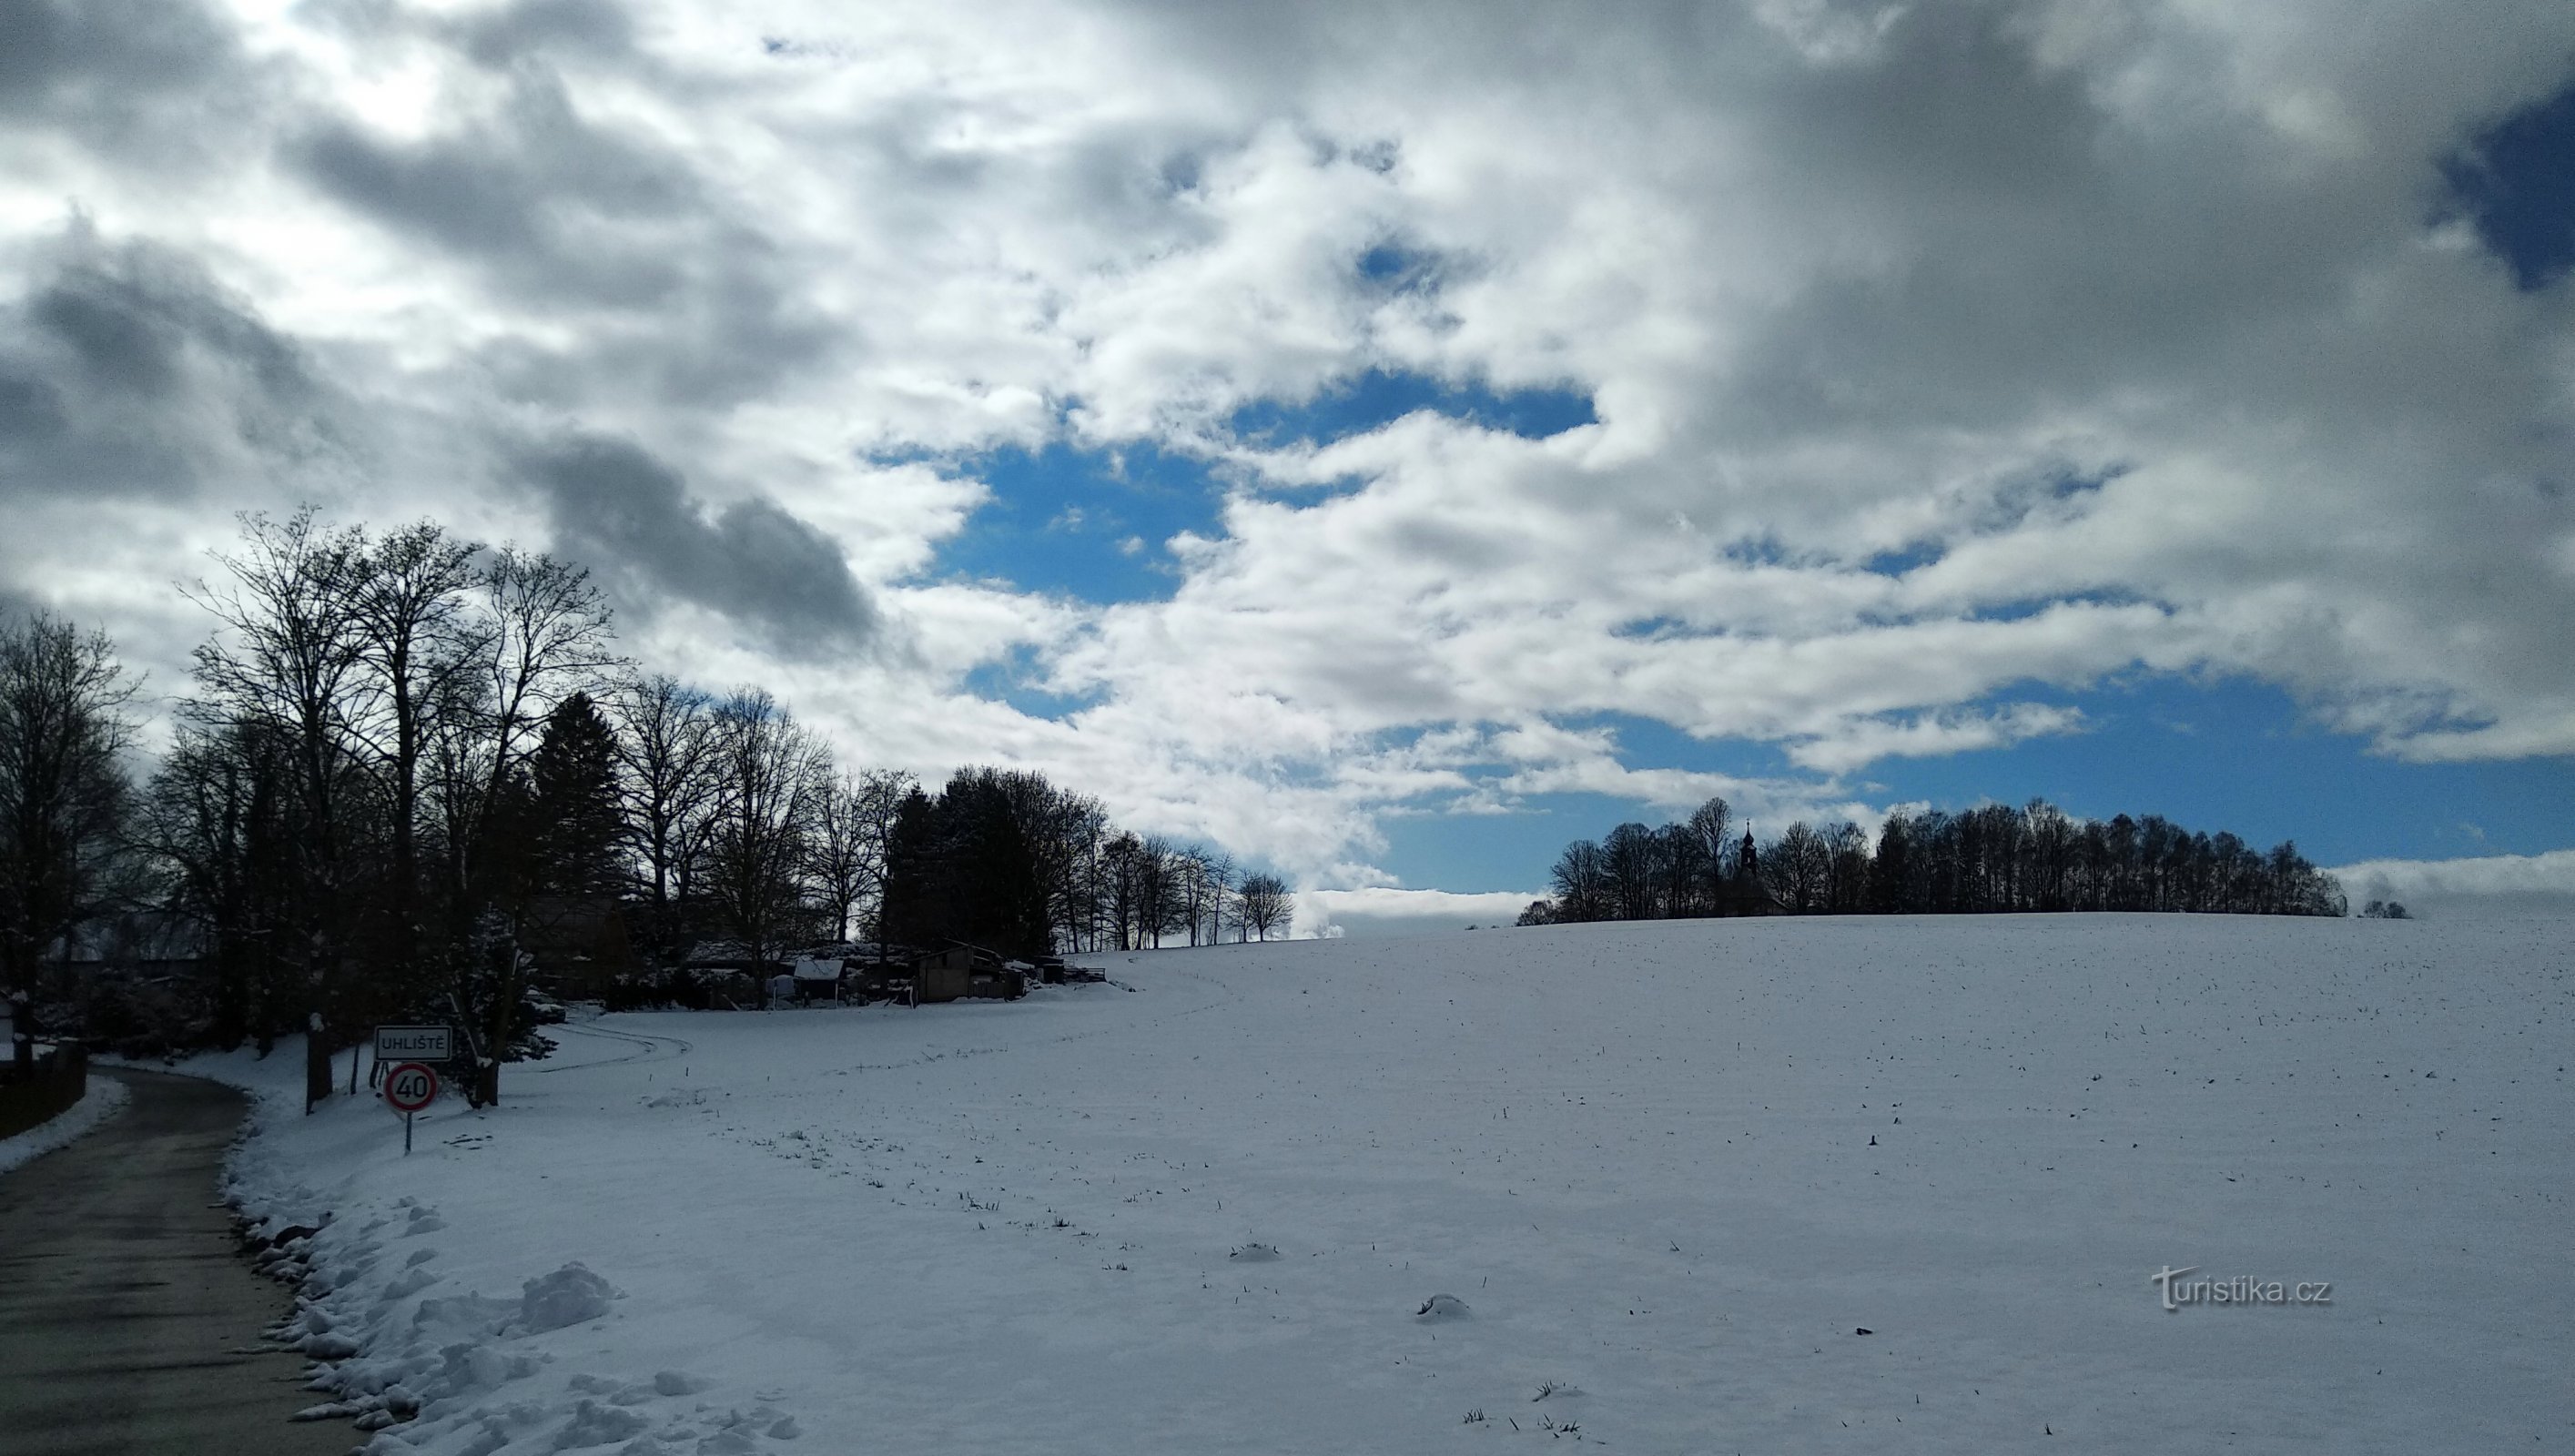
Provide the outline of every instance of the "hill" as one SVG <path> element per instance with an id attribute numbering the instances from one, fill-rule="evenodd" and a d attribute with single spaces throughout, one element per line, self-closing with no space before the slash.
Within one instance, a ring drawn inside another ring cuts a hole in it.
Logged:
<path id="1" fill-rule="evenodd" d="M 1627 923 L 1104 956 L 1115 983 L 1049 989 L 1010 1005 L 597 1017 L 562 1027 L 557 1059 L 510 1073 L 501 1108 L 435 1107 L 409 1159 L 384 1108 L 273 1102 L 238 1163 L 244 1205 L 271 1227 L 333 1215 L 308 1257 L 324 1285 L 303 1326 L 358 1409 L 419 1410 L 386 1450 L 624 1450 L 1258 1451 L 1502 1449 L 1553 1436 L 1638 1451 L 2069 1449 L 2560 1449 L 2570 1437 L 2568 971 L 2566 943 L 2548 925 L 2057 915 Z M 2163 1305 L 2157 1270 L 2284 1285 L 2283 1303 Z M 253 1083 L 293 1081 L 284 1057 L 200 1066 Z"/>

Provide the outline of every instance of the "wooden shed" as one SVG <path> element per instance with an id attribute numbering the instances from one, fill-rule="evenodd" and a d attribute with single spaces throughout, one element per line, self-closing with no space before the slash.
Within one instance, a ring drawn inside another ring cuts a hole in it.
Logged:
<path id="1" fill-rule="evenodd" d="M 963 998 L 1017 998 L 1027 993 L 1028 975 L 1024 969 L 1015 969 L 994 951 L 962 942 L 953 942 L 945 948 L 924 953 L 915 961 L 915 982 L 920 1003 L 951 1001 Z"/>

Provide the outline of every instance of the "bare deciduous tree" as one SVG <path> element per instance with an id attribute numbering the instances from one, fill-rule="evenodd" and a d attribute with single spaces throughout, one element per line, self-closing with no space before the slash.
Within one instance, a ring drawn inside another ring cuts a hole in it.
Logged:
<path id="1" fill-rule="evenodd" d="M 285 818 L 292 826 L 281 871 L 293 885 L 284 900 L 297 923 L 275 927 L 274 954 L 303 983 L 310 1011 L 333 1013 L 363 903 L 354 891 L 362 862 L 354 852 L 359 802 L 367 787 L 366 756 L 351 717 L 366 640 L 353 588 L 362 571 L 363 539 L 353 531 L 326 529 L 308 507 L 280 522 L 258 514 L 241 517 L 244 545 L 238 555 L 215 555 L 232 579 L 219 587 L 200 583 L 186 594 L 216 617 L 219 633 L 194 654 L 199 695 L 182 710 L 209 730 L 209 741 L 240 743 L 256 737 L 280 747 L 294 771 L 280 788 Z M 325 1031 L 346 1037 L 355 1028 L 334 1024 Z"/>
<path id="2" fill-rule="evenodd" d="M 421 876 L 418 858 L 422 772 L 436 712 L 459 701 L 457 679 L 474 668 L 483 647 L 484 626 L 468 617 L 465 600 L 477 546 L 450 538 L 441 526 L 425 521 L 395 531 L 368 547 L 356 536 L 350 584 L 357 634 L 357 658 L 376 711 L 352 725 L 371 744 L 385 784 L 393 954 L 408 965 L 419 953 Z"/>
<path id="3" fill-rule="evenodd" d="M 680 936 L 679 907 L 688 897 L 690 875 L 704 848 L 717 791 L 715 721 L 710 697 L 663 673 L 631 679 L 618 687 L 609 698 L 609 712 L 619 730 L 620 785 L 630 840 L 639 864 L 640 887 L 648 898 L 646 946 L 658 962 L 676 952 Z"/>
<path id="4" fill-rule="evenodd" d="M 889 846 L 903 799 L 916 784 L 911 774 L 899 770 L 876 769 L 857 774 L 834 774 L 818 793 L 814 816 L 810 872 L 818 897 L 832 919 L 834 940 L 848 940 L 854 926 L 868 922 L 870 906 L 881 902 Z"/>
<path id="5" fill-rule="evenodd" d="M 38 964 L 50 953 L 67 953 L 77 928 L 104 908 L 131 794 L 119 759 L 133 732 L 125 712 L 133 692 L 104 633 L 83 634 L 68 623 L 40 614 L 0 629 L 0 983 L 17 990 L 32 986 Z"/>
<path id="6" fill-rule="evenodd" d="M 705 891 L 723 926 L 757 965 L 771 961 L 812 928 L 804 876 L 820 800 L 828 780 L 830 756 L 765 690 L 748 689 L 728 697 L 715 710 L 717 799 L 707 853 Z M 767 975 L 758 973 L 760 1004 L 767 1004 Z"/>
<path id="7" fill-rule="evenodd" d="M 1702 891 L 1709 913 L 1721 912 L 1727 894 L 1728 880 L 1734 869 L 1730 855 L 1731 812 L 1727 801 L 1722 796 L 1712 796 L 1693 811 L 1687 822 L 1688 829 L 1698 842 L 1700 866 L 1705 877 Z"/>
<path id="8" fill-rule="evenodd" d="M 1292 914 L 1292 894 L 1286 882 L 1274 874 L 1262 872 L 1246 875 L 1238 895 L 1239 913 L 1256 938 L 1266 942 L 1274 929 L 1284 928 Z"/>

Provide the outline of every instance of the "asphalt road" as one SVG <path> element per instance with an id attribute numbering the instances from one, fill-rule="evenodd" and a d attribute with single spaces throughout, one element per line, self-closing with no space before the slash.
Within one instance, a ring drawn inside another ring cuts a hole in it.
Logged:
<path id="1" fill-rule="evenodd" d="M 292 1304 L 288 1287 L 254 1274 L 241 1257 L 217 1190 L 221 1161 L 248 1108 L 242 1094 L 200 1079 L 118 1070 L 132 1092 L 130 1105 L 83 1139 L 0 1177 L 0 1450 L 15 1456 L 342 1456 L 359 1438 L 345 1422 L 289 1424 L 288 1414 L 327 1398 L 302 1390 L 303 1357 L 266 1348 L 259 1334 Z"/>

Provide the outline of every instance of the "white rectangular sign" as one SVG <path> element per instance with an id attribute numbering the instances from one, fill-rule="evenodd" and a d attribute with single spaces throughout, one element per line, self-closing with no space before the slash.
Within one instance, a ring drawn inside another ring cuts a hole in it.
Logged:
<path id="1" fill-rule="evenodd" d="M 380 1061 L 416 1060 L 443 1061 L 452 1057 L 452 1032 L 450 1026 L 379 1026 L 375 1033 L 375 1055 Z"/>

